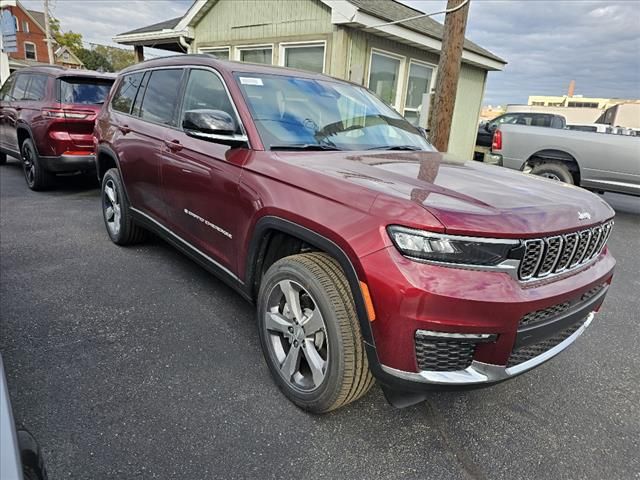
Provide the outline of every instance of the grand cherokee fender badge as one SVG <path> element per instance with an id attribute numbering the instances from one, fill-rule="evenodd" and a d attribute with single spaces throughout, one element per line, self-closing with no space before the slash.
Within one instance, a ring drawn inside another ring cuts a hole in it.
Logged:
<path id="1" fill-rule="evenodd" d="M 214 224 L 185 208 L 184 211 L 185 214 L 193 218 L 210 227 L 225 236 L 232 240 L 232 234 L 231 234 L 225 230 L 218 226 Z"/>
<path id="2" fill-rule="evenodd" d="M 591 218 L 591 217 L 590 213 L 585 211 L 586 212 L 578 212 L 578 220 L 590 220 Z"/>

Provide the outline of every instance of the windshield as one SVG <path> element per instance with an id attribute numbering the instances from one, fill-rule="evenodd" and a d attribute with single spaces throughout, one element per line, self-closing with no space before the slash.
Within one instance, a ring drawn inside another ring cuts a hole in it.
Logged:
<path id="1" fill-rule="evenodd" d="M 61 79 L 60 84 L 60 102 L 71 104 L 99 104 L 104 102 L 110 90 L 113 81 L 109 80 L 85 79 L 77 79 Z"/>
<path id="2" fill-rule="evenodd" d="M 433 150 L 421 132 L 413 126 L 392 109 L 364 88 L 323 79 L 309 79 L 290 76 L 237 73 L 236 77 L 266 149 L 319 148 L 349 150 L 383 149 L 416 150 Z"/>

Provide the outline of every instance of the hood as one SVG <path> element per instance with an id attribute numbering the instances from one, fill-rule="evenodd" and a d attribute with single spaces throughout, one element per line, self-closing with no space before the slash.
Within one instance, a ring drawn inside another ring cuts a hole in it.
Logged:
<path id="1" fill-rule="evenodd" d="M 379 192 L 370 212 L 384 217 L 385 206 L 397 207 L 397 202 L 410 202 L 427 210 L 441 222 L 448 233 L 505 237 L 530 237 L 548 235 L 579 229 L 610 219 L 615 214 L 609 205 L 597 196 L 581 188 L 503 168 L 474 161 L 462 161 L 438 152 L 379 152 L 372 153 L 350 152 L 277 152 L 282 160 L 308 170 L 338 178 L 345 182 L 354 183 Z M 387 218 L 388 223 L 402 223 L 402 218 Z M 334 196 L 340 196 L 338 188 Z M 350 199 L 339 199 L 347 203 Z M 387 209 L 397 211 L 396 207 Z"/>

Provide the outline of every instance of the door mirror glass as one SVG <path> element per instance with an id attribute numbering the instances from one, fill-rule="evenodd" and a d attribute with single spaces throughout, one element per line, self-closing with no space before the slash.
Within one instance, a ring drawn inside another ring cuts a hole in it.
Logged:
<path id="1" fill-rule="evenodd" d="M 496 123 L 492 122 L 486 122 L 484 126 L 485 130 L 489 133 L 493 133 L 495 131 L 496 127 Z"/>
<path id="2" fill-rule="evenodd" d="M 191 110 L 185 112 L 182 126 L 186 130 L 190 130 L 209 134 L 228 135 L 233 135 L 237 130 L 237 126 L 235 120 L 228 113 L 221 110 L 203 109 Z"/>
<path id="3" fill-rule="evenodd" d="M 202 109 L 196 110 L 189 110 L 185 112 L 182 126 L 186 134 L 193 137 L 214 142 L 228 145 L 234 147 L 245 145 L 249 142 L 245 135 L 236 134 L 238 127 L 236 122 L 232 116 L 225 112 L 220 110 Z"/>

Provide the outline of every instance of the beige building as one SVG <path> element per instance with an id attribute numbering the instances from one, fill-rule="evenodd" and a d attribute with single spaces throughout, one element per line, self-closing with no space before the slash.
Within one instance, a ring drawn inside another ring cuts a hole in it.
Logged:
<path id="1" fill-rule="evenodd" d="M 617 104 L 634 102 L 634 100 L 609 98 L 585 97 L 581 95 L 565 95 L 561 96 L 528 96 L 528 105 L 533 106 L 558 107 L 577 108 L 589 108 L 603 110 Z"/>
<path id="2" fill-rule="evenodd" d="M 367 86 L 412 122 L 416 122 L 424 93 L 429 93 L 434 88 L 442 42 L 443 25 L 427 16 L 400 23 L 394 23 L 423 13 L 394 0 L 196 0 L 184 16 L 117 35 L 113 41 L 134 47 L 141 58 L 145 46 L 185 53 L 211 53 L 221 58 L 247 62 L 272 64 L 320 72 Z M 507 62 L 467 39 L 464 46 L 460 76 L 448 151 L 465 158 L 472 157 L 481 105 L 488 71 L 501 71 Z"/>

